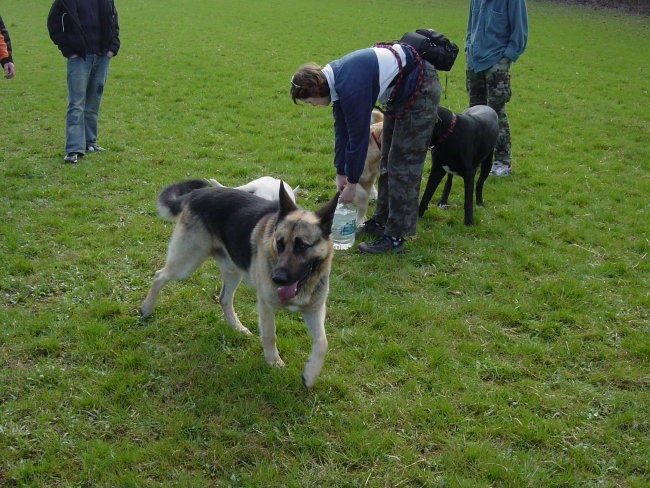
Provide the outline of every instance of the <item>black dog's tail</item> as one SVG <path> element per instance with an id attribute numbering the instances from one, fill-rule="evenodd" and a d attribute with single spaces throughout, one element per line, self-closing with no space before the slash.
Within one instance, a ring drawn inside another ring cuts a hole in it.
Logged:
<path id="1" fill-rule="evenodd" d="M 169 221 L 173 221 L 181 211 L 186 197 L 194 190 L 207 187 L 215 186 L 211 181 L 200 179 L 191 179 L 169 185 L 162 189 L 157 198 L 157 207 L 159 215 L 164 219 Z"/>

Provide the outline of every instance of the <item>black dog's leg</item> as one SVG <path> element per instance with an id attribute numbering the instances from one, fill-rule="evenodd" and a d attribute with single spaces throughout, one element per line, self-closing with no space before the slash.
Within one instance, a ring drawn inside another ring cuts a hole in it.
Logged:
<path id="1" fill-rule="evenodd" d="M 481 163 L 481 168 L 478 180 L 476 186 L 476 204 L 483 207 L 483 197 L 482 192 L 485 180 L 486 180 L 490 173 L 492 165 L 492 154 L 489 154 Z"/>
<path id="2" fill-rule="evenodd" d="M 453 174 L 449 173 L 447 175 L 447 179 L 445 185 L 443 189 L 443 192 L 441 197 L 437 204 L 440 207 L 444 207 L 448 205 L 448 199 L 450 192 L 452 186 Z"/>
<path id="3" fill-rule="evenodd" d="M 474 184 L 475 170 L 472 169 L 471 171 L 467 171 L 464 175 L 464 187 L 465 191 L 464 206 L 464 225 L 473 225 L 473 208 L 474 188 Z"/>
<path id="4" fill-rule="evenodd" d="M 422 217 L 426 210 L 436 189 L 444 176 L 445 172 L 442 166 L 433 161 L 426 187 L 419 205 L 419 216 Z"/>

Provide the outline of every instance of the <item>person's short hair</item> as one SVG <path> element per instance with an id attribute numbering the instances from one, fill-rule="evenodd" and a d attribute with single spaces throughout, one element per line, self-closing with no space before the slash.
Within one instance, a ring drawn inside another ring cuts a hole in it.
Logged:
<path id="1" fill-rule="evenodd" d="M 330 95 L 330 89 L 326 78 L 322 71 L 322 67 L 315 63 L 310 62 L 301 65 L 291 78 L 290 95 L 295 105 L 298 100 L 303 100 L 312 97 L 324 97 Z"/>

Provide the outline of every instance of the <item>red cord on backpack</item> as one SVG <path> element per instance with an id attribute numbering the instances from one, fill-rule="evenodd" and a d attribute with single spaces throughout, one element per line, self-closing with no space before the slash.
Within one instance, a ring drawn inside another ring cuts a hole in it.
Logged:
<path id="1" fill-rule="evenodd" d="M 378 43 L 373 46 L 375 47 L 388 49 L 395 57 L 397 61 L 399 70 L 394 87 L 390 95 L 389 100 L 391 100 L 396 96 L 404 76 L 404 68 L 400 57 L 393 47 L 394 44 L 399 44 L 404 49 L 408 48 L 413 56 L 417 65 L 418 73 L 418 77 L 413 91 L 409 99 L 407 106 L 398 114 L 389 112 L 385 112 L 384 115 L 389 118 L 400 119 L 412 108 L 417 94 L 422 84 L 424 70 L 423 61 L 417 51 L 411 46 L 404 43 L 393 42 L 389 43 Z"/>

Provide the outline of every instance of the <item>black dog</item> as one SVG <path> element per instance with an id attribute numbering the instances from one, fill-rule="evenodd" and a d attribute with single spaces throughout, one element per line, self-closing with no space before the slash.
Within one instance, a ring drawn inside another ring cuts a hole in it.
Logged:
<path id="1" fill-rule="evenodd" d="M 436 189 L 445 174 L 449 174 L 438 206 L 445 206 L 451 189 L 453 174 L 460 176 L 464 179 L 465 196 L 464 211 L 464 225 L 473 225 L 473 204 L 474 182 L 476 170 L 480 165 L 481 170 L 476 186 L 476 205 L 483 205 L 482 191 L 484 183 L 491 170 L 493 154 L 498 134 L 498 120 L 496 112 L 490 106 L 479 105 L 468 108 L 458 115 L 446 108 L 438 107 L 439 119 L 435 126 L 431 142 L 432 166 L 425 190 L 419 206 L 419 217 L 423 216 Z"/>

